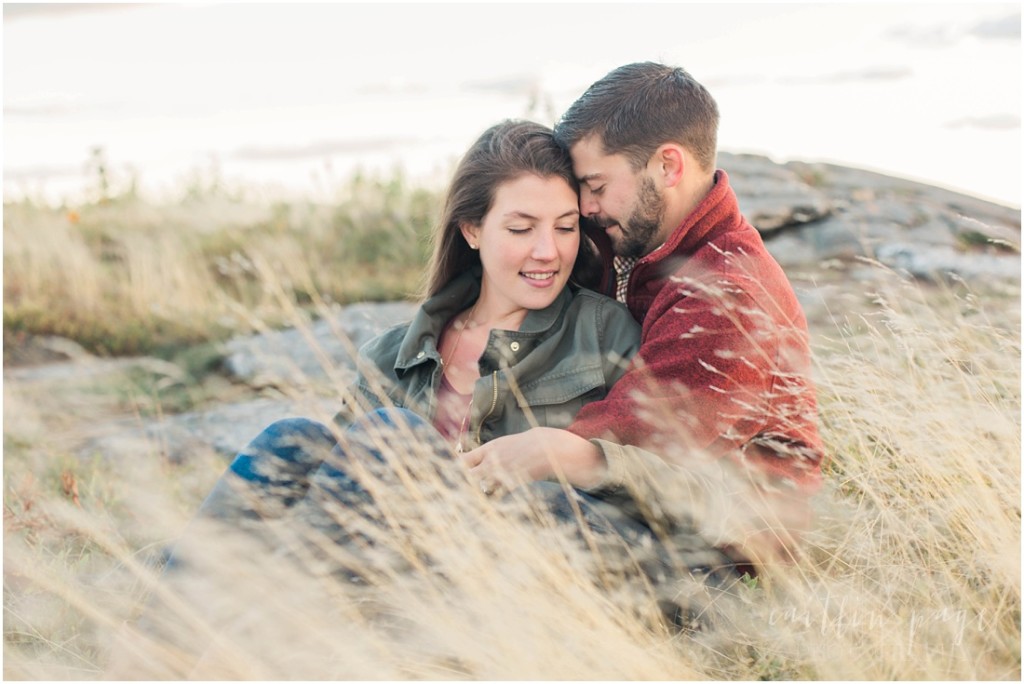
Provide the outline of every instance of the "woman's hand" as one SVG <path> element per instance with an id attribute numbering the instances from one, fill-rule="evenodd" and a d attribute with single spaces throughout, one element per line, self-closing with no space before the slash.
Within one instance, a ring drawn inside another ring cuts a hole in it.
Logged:
<path id="1" fill-rule="evenodd" d="M 541 480 L 556 479 L 561 475 L 574 487 L 585 489 L 600 484 L 605 474 L 607 466 L 602 452 L 596 445 L 566 430 L 538 426 L 525 432 L 497 438 L 458 457 L 480 483 L 482 490 L 489 495 L 501 490 L 510 490 L 524 483 Z"/>

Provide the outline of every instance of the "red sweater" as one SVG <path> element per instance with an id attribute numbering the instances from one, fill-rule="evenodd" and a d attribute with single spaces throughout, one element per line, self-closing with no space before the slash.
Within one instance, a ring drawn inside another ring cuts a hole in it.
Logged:
<path id="1" fill-rule="evenodd" d="M 812 382 L 806 320 L 792 288 L 780 266 L 766 250 L 758 231 L 742 216 L 725 171 L 718 170 L 712 190 L 662 246 L 638 261 L 629 279 L 626 305 L 642 326 L 641 347 L 633 365 L 602 400 L 585 405 L 568 430 L 587 439 L 602 438 L 662 453 L 684 440 L 687 447 L 746 460 L 811 492 L 818 488 L 823 447 L 817 428 L 817 406 Z M 592 235 L 608 261 L 608 242 L 603 231 Z"/>

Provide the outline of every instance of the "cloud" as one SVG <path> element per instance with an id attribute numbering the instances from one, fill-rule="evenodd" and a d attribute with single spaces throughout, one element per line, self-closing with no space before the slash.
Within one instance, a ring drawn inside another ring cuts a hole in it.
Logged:
<path id="1" fill-rule="evenodd" d="M 913 75 L 913 71 L 907 67 L 879 67 L 854 71 L 808 76 L 781 78 L 780 82 L 787 84 L 814 85 L 828 85 L 868 81 L 891 81 L 907 79 Z"/>
<path id="2" fill-rule="evenodd" d="M 369 84 L 361 86 L 355 89 L 356 94 L 366 96 L 419 96 L 429 94 L 429 90 L 425 85 L 399 80 L 380 83 Z"/>
<path id="3" fill-rule="evenodd" d="M 906 25 L 896 27 L 886 32 L 887 37 L 913 46 L 929 48 L 939 48 L 954 45 L 967 36 L 983 39 L 1004 40 L 1021 40 L 1021 16 L 1020 12 L 1002 17 L 983 21 L 967 28 L 955 27 L 951 25 L 936 25 L 925 27 Z"/>
<path id="4" fill-rule="evenodd" d="M 34 92 L 21 97 L 13 97 L 4 102 L 3 113 L 5 117 L 44 118 L 54 118 L 79 115 L 85 113 L 109 113 L 116 112 L 122 109 L 124 105 L 114 101 L 83 102 L 82 98 L 75 94 L 56 92 Z"/>
<path id="5" fill-rule="evenodd" d="M 146 6 L 144 3 L 3 3 L 3 16 L 4 22 L 46 14 L 53 15 L 89 11 L 105 11 Z"/>
<path id="6" fill-rule="evenodd" d="M 988 20 L 978 24 L 968 31 L 969 34 L 981 38 L 1020 40 L 1021 34 L 1021 14 L 1017 13 L 997 19 Z"/>
<path id="7" fill-rule="evenodd" d="M 260 147 L 252 146 L 239 148 L 229 155 L 231 158 L 249 161 L 273 161 L 365 153 L 370 152 L 382 152 L 395 149 L 401 146 L 423 144 L 422 140 L 411 138 L 391 138 L 321 141 L 302 145 L 275 147 Z"/>
<path id="8" fill-rule="evenodd" d="M 995 114 L 984 116 L 970 116 L 950 121 L 943 125 L 948 128 L 973 128 L 987 130 L 1011 130 L 1020 128 L 1020 119 L 1019 115 L 1007 114 Z"/>
<path id="9" fill-rule="evenodd" d="M 764 75 L 746 74 L 733 74 L 705 80 L 704 85 L 710 89 L 714 90 L 720 88 L 750 86 L 763 84 L 768 80 Z"/>
<path id="10" fill-rule="evenodd" d="M 956 44 L 962 36 L 962 32 L 956 30 L 949 26 L 938 26 L 922 27 L 905 25 L 891 29 L 885 33 L 886 37 L 912 46 L 930 48 L 937 48 L 946 47 Z"/>
<path id="11" fill-rule="evenodd" d="M 512 95 L 532 93 L 539 88 L 539 80 L 536 76 L 528 75 L 522 75 L 501 79 L 479 80 L 464 83 L 463 88 L 470 92 L 493 92 Z"/>
<path id="12" fill-rule="evenodd" d="M 70 106 L 53 103 L 54 104 L 20 105 L 16 104 L 4 106 L 3 113 L 5 117 L 54 117 L 67 115 L 75 113 L 76 110 Z"/>

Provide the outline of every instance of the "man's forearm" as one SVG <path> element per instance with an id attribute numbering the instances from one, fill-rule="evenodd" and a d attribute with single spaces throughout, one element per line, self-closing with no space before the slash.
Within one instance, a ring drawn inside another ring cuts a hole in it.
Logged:
<path id="1" fill-rule="evenodd" d="M 554 450 L 554 458 L 568 482 L 577 488 L 586 490 L 598 487 L 605 481 L 608 470 L 608 465 L 603 452 L 596 444 L 579 436 L 564 430 L 556 430 L 560 433 L 557 446 Z"/>

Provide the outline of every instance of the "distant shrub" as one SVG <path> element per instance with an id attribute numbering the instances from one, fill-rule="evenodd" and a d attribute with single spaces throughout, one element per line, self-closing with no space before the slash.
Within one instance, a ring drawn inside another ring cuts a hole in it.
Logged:
<path id="1" fill-rule="evenodd" d="M 339 189 L 337 199 L 327 204 L 303 200 L 262 203 L 244 199 L 244 193 L 203 192 L 192 186 L 184 201 L 171 204 L 147 203 L 133 193 L 118 195 L 115 202 L 107 191 L 95 203 L 57 209 L 29 202 L 4 205 L 4 307 L 5 339 L 15 341 L 7 332 L 69 337 L 95 353 L 107 355 L 167 353 L 181 347 L 251 330 L 254 322 L 274 326 L 283 325 L 292 306 L 313 310 L 314 302 L 338 303 L 405 298 L 416 291 L 429 254 L 429 232 L 438 207 L 438 193 L 411 187 L 399 174 L 380 179 L 357 175 Z"/>

